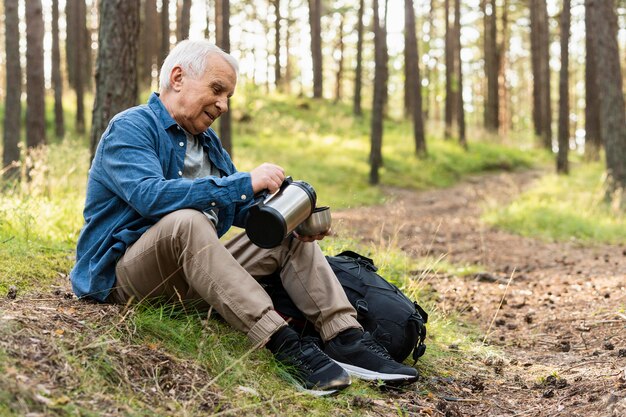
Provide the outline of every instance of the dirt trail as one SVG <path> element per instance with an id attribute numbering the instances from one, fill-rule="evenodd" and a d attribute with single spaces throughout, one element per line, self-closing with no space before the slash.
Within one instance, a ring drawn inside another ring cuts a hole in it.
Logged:
<path id="1" fill-rule="evenodd" d="M 533 171 L 479 176 L 450 189 L 421 192 L 393 189 L 387 190 L 393 201 L 384 205 L 333 213 L 336 232 L 352 236 L 367 236 L 366 241 L 374 243 L 391 242 L 413 256 L 444 255 L 447 261 L 462 264 L 479 264 L 485 268 L 485 273 L 463 279 L 430 272 L 427 279 L 439 294 L 438 305 L 442 311 L 457 311 L 486 332 L 493 323 L 487 338 L 489 343 L 500 346 L 506 356 L 467 364 L 458 378 L 434 378 L 427 382 L 442 396 L 454 397 L 463 401 L 440 401 L 436 406 L 440 413 L 449 416 L 626 416 L 626 247 L 603 245 L 585 247 L 576 242 L 552 243 L 518 236 L 491 228 L 480 222 L 481 207 L 488 201 L 504 203 L 529 185 L 541 174 Z M 499 312 L 498 307 L 506 290 L 506 297 Z"/>

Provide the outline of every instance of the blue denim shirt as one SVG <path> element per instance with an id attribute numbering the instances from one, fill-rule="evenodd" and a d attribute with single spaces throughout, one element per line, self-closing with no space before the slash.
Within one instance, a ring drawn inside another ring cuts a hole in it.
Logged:
<path id="1" fill-rule="evenodd" d="M 210 128 L 200 136 L 212 164 L 221 171 L 222 177 L 206 177 L 193 180 L 182 178 L 187 141 L 184 132 L 167 111 L 157 94 L 153 93 L 147 104 L 131 108 L 115 116 L 102 136 L 89 172 L 84 213 L 85 223 L 78 239 L 75 265 L 70 275 L 73 290 L 78 297 L 88 297 L 104 302 L 115 282 L 115 264 L 128 247 L 162 217 L 176 210 L 189 208 L 204 211 L 217 207 L 219 215 L 217 229 L 219 237 L 233 225 L 243 226 L 246 212 L 254 200 L 250 174 L 237 171 L 214 131 Z"/>

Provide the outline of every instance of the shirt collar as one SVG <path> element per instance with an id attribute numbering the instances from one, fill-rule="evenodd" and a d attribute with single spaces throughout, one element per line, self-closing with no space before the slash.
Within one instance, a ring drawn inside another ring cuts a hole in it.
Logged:
<path id="1" fill-rule="evenodd" d="M 158 93 L 154 92 L 150 95 L 148 102 L 148 106 L 152 109 L 159 119 L 164 129 L 168 129 L 174 125 L 178 125 L 176 121 L 172 117 L 167 110 L 160 99 Z"/>

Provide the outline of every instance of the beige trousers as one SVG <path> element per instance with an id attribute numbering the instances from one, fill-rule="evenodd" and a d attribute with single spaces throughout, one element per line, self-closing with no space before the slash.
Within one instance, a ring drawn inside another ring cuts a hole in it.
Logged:
<path id="1" fill-rule="evenodd" d="M 255 345 L 264 343 L 276 331 L 287 324 L 274 309 L 270 298 L 256 279 L 279 271 L 284 287 L 297 306 L 314 325 L 324 340 L 329 340 L 347 328 L 360 328 L 355 312 L 316 242 L 307 243 L 288 237 L 275 249 L 262 249 L 251 243 L 244 232 L 226 243 L 219 241 L 214 224 L 200 211 L 186 209 L 170 213 L 145 232 L 138 241 L 129 247 L 117 263 L 116 270 L 117 281 L 109 299 L 119 303 L 157 298 L 172 302 L 194 302 L 201 307 L 211 306 L 233 327 L 246 333 Z"/>

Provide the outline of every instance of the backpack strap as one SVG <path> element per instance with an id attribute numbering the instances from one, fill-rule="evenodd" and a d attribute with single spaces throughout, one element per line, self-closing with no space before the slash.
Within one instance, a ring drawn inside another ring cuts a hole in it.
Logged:
<path id="1" fill-rule="evenodd" d="M 426 324 L 428 319 L 428 315 L 421 307 L 418 303 L 414 301 L 414 305 L 416 310 L 410 317 L 409 320 L 416 321 L 420 332 L 418 340 L 415 347 L 414 346 L 412 357 L 414 361 L 413 365 L 414 367 L 419 357 L 423 356 L 426 350 L 426 346 L 424 342 L 426 335 Z"/>
<path id="2" fill-rule="evenodd" d="M 348 250 L 340 253 L 335 256 L 340 257 L 342 257 L 351 258 L 356 260 L 365 265 L 370 269 L 373 271 L 377 271 L 378 268 L 374 265 L 374 261 L 372 259 L 359 254 L 353 251 Z"/>

